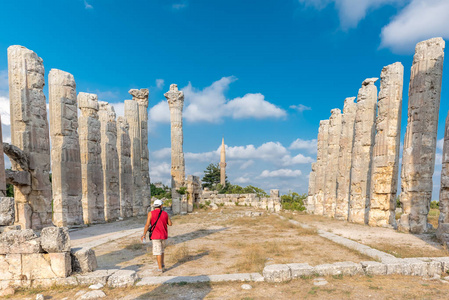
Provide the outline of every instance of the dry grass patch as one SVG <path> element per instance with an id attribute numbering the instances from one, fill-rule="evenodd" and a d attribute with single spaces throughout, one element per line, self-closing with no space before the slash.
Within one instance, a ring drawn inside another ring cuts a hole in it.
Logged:
<path id="1" fill-rule="evenodd" d="M 449 256 L 449 252 L 444 249 L 437 249 L 431 250 L 418 248 L 412 245 L 398 245 L 387 243 L 378 243 L 374 244 L 368 244 L 368 246 L 373 248 L 390 254 L 396 257 L 400 258 L 423 257 L 442 257 Z"/>

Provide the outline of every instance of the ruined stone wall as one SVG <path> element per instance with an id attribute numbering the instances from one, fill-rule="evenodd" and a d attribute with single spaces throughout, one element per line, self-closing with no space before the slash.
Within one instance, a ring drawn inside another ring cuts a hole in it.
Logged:
<path id="1" fill-rule="evenodd" d="M 81 114 L 79 117 L 79 134 L 81 158 L 82 182 L 82 196 L 83 216 L 85 224 L 100 223 L 105 221 L 104 206 L 104 198 L 103 191 L 104 187 L 103 178 L 103 169 L 101 153 L 101 124 L 98 118 L 98 113 L 99 107 L 97 94 L 78 93 L 78 103 Z"/>
<path id="2" fill-rule="evenodd" d="M 0 117 L 0 197 L 6 197 L 6 184 L 5 165 L 4 160 L 3 145 L 2 134 L 2 130 L 1 123 L 2 125 L 1 118 L 1 114 Z"/>
<path id="3" fill-rule="evenodd" d="M 314 214 L 323 215 L 324 209 L 324 194 L 326 174 L 327 168 L 328 146 L 328 136 L 329 120 L 321 120 L 320 124 L 317 141 L 317 154 L 316 177 L 314 201 L 314 208 L 315 206 Z"/>
<path id="4" fill-rule="evenodd" d="M 53 221 L 56 226 L 70 226 L 83 224 L 82 193 L 82 184 L 81 167 L 80 148 L 78 132 L 78 120 L 77 107 L 76 84 L 73 75 L 57 69 L 51 69 L 49 75 L 49 99 L 51 146 L 52 176 L 53 212 Z"/>
<path id="5" fill-rule="evenodd" d="M 342 125 L 340 139 L 340 147 L 338 161 L 337 184 L 336 208 L 334 218 L 341 220 L 347 220 L 348 216 L 350 192 L 351 179 L 350 175 L 352 162 L 352 152 L 354 140 L 354 127 L 357 105 L 354 103 L 355 97 L 345 98 L 342 119 Z"/>
<path id="6" fill-rule="evenodd" d="M 147 89 L 132 89 L 128 92 L 133 96 L 132 99 L 138 103 L 139 118 L 140 126 L 140 141 L 141 151 L 140 155 L 141 161 L 141 192 L 140 192 L 142 199 L 142 211 L 146 216 L 146 212 L 151 205 L 151 196 L 149 168 L 149 160 L 148 137 L 148 110 L 149 98 L 148 100 L 149 90 Z"/>
<path id="7" fill-rule="evenodd" d="M 355 223 L 364 224 L 368 222 L 369 201 L 371 174 L 371 166 L 372 154 L 374 143 L 375 127 L 375 123 L 377 104 L 377 89 L 374 84 L 378 78 L 369 78 L 364 81 L 357 97 L 357 106 L 355 122 L 354 142 L 352 155 L 351 178 L 351 191 L 349 203 L 349 211 L 348 220 Z"/>
<path id="8" fill-rule="evenodd" d="M 257 208 L 275 212 L 282 210 L 281 199 L 279 195 L 279 190 L 270 190 L 270 197 L 258 197 L 257 194 L 220 194 L 216 191 L 212 191 L 204 190 L 202 193 L 200 203 L 205 204 L 207 201 L 213 204 L 220 206 L 230 206 L 228 207 L 244 206 Z"/>
<path id="9" fill-rule="evenodd" d="M 442 162 L 441 181 L 439 199 L 439 205 L 440 213 L 438 223 L 438 228 L 436 234 L 438 239 L 447 246 L 449 242 L 449 112 L 446 119 L 443 149 Z"/>
<path id="10" fill-rule="evenodd" d="M 103 177 L 104 212 L 106 221 L 110 221 L 117 220 L 120 215 L 120 201 L 119 178 L 119 160 L 117 150 L 117 132 L 116 115 L 113 107 L 107 102 L 99 101 L 99 120 L 101 124 L 101 156 Z"/>
<path id="11" fill-rule="evenodd" d="M 28 170 L 24 170 L 17 161 L 11 160 L 13 171 L 27 171 L 31 176 L 31 185 L 15 185 L 16 223 L 26 228 L 40 229 L 51 224 L 52 217 L 51 200 L 51 186 L 49 178 L 50 168 L 50 153 L 49 132 L 46 107 L 46 101 L 43 89 L 45 84 L 43 60 L 32 51 L 24 47 L 15 45 L 8 48 L 8 70 L 11 125 L 11 137 L 12 145 L 17 146 L 29 159 Z"/>
<path id="12" fill-rule="evenodd" d="M 373 152 L 369 220 L 368 222 L 370 226 L 396 226 L 395 215 L 398 177 L 401 120 L 402 104 L 403 74 L 403 68 L 402 64 L 398 62 L 384 67 L 381 73 L 381 79 L 378 106 L 378 115 L 376 121 L 376 130 L 375 143 Z"/>
<path id="13" fill-rule="evenodd" d="M 120 216 L 123 218 L 127 218 L 133 216 L 133 177 L 131 161 L 131 141 L 129 135 L 129 125 L 125 117 L 117 117 L 117 149 L 119 161 L 119 180 L 120 202 Z"/>
<path id="14" fill-rule="evenodd" d="M 338 161 L 340 149 L 340 139 L 342 124 L 342 117 L 340 109 L 331 109 L 331 116 L 329 120 L 328 139 L 327 168 L 325 182 L 324 198 L 323 215 L 330 217 L 334 217 L 336 207 L 337 185 Z"/>
<path id="15" fill-rule="evenodd" d="M 408 118 L 403 150 L 401 176 L 401 191 L 400 199 L 403 213 L 398 224 L 398 230 L 416 233 L 426 232 L 429 227 L 427 217 L 429 211 L 433 185 L 432 178 L 434 172 L 438 117 L 440 99 L 445 41 L 439 37 L 417 43 L 410 78 L 408 108 Z"/>
<path id="16" fill-rule="evenodd" d="M 193 212 L 194 203 L 195 204 L 199 203 L 200 196 L 202 192 L 202 186 L 200 178 L 197 176 L 189 175 L 186 180 L 187 204 L 187 211 L 188 213 Z"/>
<path id="17" fill-rule="evenodd" d="M 127 119 L 129 126 L 129 135 L 131 143 L 131 161 L 133 176 L 133 216 L 142 215 L 147 212 L 143 208 L 142 196 L 141 155 L 140 130 L 140 122 L 138 102 L 131 100 L 125 100 L 125 118 Z"/>

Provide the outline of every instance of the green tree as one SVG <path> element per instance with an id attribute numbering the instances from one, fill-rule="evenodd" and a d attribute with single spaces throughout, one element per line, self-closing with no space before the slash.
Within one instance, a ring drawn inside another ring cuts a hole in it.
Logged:
<path id="1" fill-rule="evenodd" d="M 6 196 L 9 197 L 14 197 L 14 188 L 12 184 L 7 184 L 6 189 Z"/>
<path id="2" fill-rule="evenodd" d="M 219 193 L 228 194 L 247 194 L 252 193 L 257 194 L 258 197 L 268 197 L 268 194 L 262 189 L 249 185 L 245 187 L 240 187 L 242 186 L 229 184 L 228 185 L 220 190 L 219 189 Z"/>
<path id="3" fill-rule="evenodd" d="M 208 188 L 212 190 L 216 189 L 218 184 L 220 184 L 220 168 L 218 163 L 216 164 L 211 163 L 207 166 L 205 171 L 204 172 L 205 175 L 202 179 L 203 184 L 203 188 Z"/>
<path id="4" fill-rule="evenodd" d="M 281 196 L 281 201 L 283 209 L 290 210 L 304 211 L 306 209 L 304 205 L 304 201 L 307 197 L 307 194 L 305 194 L 299 195 L 298 193 L 290 191 L 289 194 Z"/>
<path id="5" fill-rule="evenodd" d="M 151 185 L 151 195 L 159 199 L 165 198 L 170 199 L 171 199 L 171 192 L 169 188 L 167 186 L 163 185 L 163 187 L 156 187 L 152 182 Z"/>

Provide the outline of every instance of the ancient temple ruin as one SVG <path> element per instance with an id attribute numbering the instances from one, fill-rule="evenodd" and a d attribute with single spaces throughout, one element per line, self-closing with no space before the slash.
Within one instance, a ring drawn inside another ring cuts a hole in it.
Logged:
<path id="1" fill-rule="evenodd" d="M 117 144 L 118 160 L 119 182 L 120 204 L 120 217 L 125 218 L 131 217 L 133 214 L 133 175 L 131 161 L 131 141 L 129 135 L 129 125 L 125 117 L 117 117 Z"/>
<path id="2" fill-rule="evenodd" d="M 443 243 L 447 246 L 449 246 L 449 181 L 449 112 L 446 119 L 445 128 L 445 133 L 444 135 L 442 163 L 441 180 L 439 199 L 439 205 L 440 213 L 438 222 L 438 226 L 436 234 L 437 238 Z"/>
<path id="3" fill-rule="evenodd" d="M 226 185 L 226 152 L 224 140 L 224 136 L 222 139 L 221 151 L 220 156 L 220 164 L 219 162 L 220 170 L 220 183 L 224 188 Z"/>
<path id="4" fill-rule="evenodd" d="M 316 174 L 315 176 L 316 180 L 314 189 L 315 193 L 313 201 L 314 203 L 314 208 L 313 213 L 318 215 L 322 215 L 324 211 L 324 195 L 326 172 L 328 152 L 328 138 L 329 120 L 321 120 L 318 133 L 317 148 Z"/>

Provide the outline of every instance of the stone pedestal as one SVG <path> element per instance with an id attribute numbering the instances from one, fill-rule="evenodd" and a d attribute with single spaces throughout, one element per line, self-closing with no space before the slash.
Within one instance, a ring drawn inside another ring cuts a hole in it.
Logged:
<path id="1" fill-rule="evenodd" d="M 84 223 L 88 224 L 95 223 L 100 223 L 105 221 L 104 210 L 104 199 L 103 190 L 104 186 L 103 177 L 103 170 L 101 152 L 101 124 L 98 118 L 98 113 L 99 107 L 97 94 L 79 93 L 78 98 L 78 104 L 81 111 L 79 118 L 79 132 L 81 159 L 82 181 L 82 202 Z"/>
<path id="2" fill-rule="evenodd" d="M 340 141 L 340 148 L 338 161 L 337 182 L 337 192 L 336 203 L 335 218 L 341 220 L 347 220 L 348 216 L 350 192 L 350 182 L 351 184 L 350 176 L 352 161 L 352 152 L 354 140 L 354 125 L 356 113 L 356 103 L 354 103 L 355 97 L 345 98 L 343 111 Z"/>
<path id="3" fill-rule="evenodd" d="M 369 226 L 396 226 L 395 216 L 399 158 L 401 120 L 402 102 L 403 76 L 403 67 L 401 63 L 395 63 L 383 68 L 381 75 L 381 84 L 378 105 L 378 115 L 376 121 L 376 130 L 377 130 L 373 152 L 369 220 Z"/>
<path id="4" fill-rule="evenodd" d="M 334 217 L 336 207 L 337 185 L 338 163 L 340 148 L 340 139 L 342 124 L 342 117 L 340 109 L 331 109 L 331 116 L 329 121 L 328 140 L 328 159 L 326 176 L 325 183 L 324 208 L 323 213 L 326 216 L 330 217 Z"/>
<path id="5" fill-rule="evenodd" d="M 443 152 L 442 166 L 441 177 L 441 181 L 439 201 L 439 207 L 440 211 L 438 228 L 436 233 L 437 237 L 440 241 L 448 246 L 449 240 L 449 112 L 446 119 Z"/>
<path id="6" fill-rule="evenodd" d="M 117 117 L 117 149 L 119 160 L 119 179 L 120 201 L 120 216 L 123 218 L 127 218 L 133 216 L 133 177 L 131 161 L 131 143 L 129 135 L 129 125 L 125 117 Z"/>
<path id="7" fill-rule="evenodd" d="M 29 159 L 28 170 L 24 170 L 18 162 L 11 161 L 13 171 L 28 171 L 31 176 L 31 185 L 16 186 L 14 194 L 16 206 L 16 221 L 23 229 L 27 228 L 38 229 L 52 225 L 51 186 L 49 178 L 50 168 L 50 153 L 49 132 L 46 107 L 46 101 L 43 89 L 45 84 L 43 60 L 32 51 L 24 47 L 15 45 L 8 48 L 8 67 L 11 125 L 11 140 L 13 145 L 18 147 Z"/>
<path id="8" fill-rule="evenodd" d="M 324 209 L 324 194 L 326 174 L 327 170 L 328 146 L 328 138 L 329 120 L 321 120 L 318 135 L 317 144 L 316 181 L 315 186 L 314 205 L 315 207 L 314 214 L 319 215 L 323 215 Z"/>
<path id="9" fill-rule="evenodd" d="M 353 145 L 351 173 L 351 191 L 349 205 L 349 212 L 348 221 L 365 225 L 368 221 L 369 201 L 371 175 L 372 155 L 374 143 L 376 110 L 377 108 L 377 89 L 374 83 L 379 79 L 375 78 L 371 78 L 364 81 L 357 97 L 357 108 L 355 122 L 354 144 Z"/>
<path id="10" fill-rule="evenodd" d="M 81 167 L 80 148 L 78 132 L 77 100 L 76 91 L 76 84 L 73 75 L 57 69 L 51 69 L 49 75 L 49 99 L 51 146 L 52 174 L 53 202 L 53 221 L 55 225 L 60 227 L 78 225 L 83 224 L 82 193 L 82 184 Z"/>
<path id="11" fill-rule="evenodd" d="M 106 102 L 100 101 L 99 104 L 99 110 L 98 114 L 101 125 L 101 151 L 102 165 L 104 188 L 103 187 L 104 200 L 105 220 L 110 221 L 117 220 L 120 215 L 120 201 L 119 178 L 119 160 L 117 150 L 117 132 L 116 115 L 113 107 Z"/>
<path id="12" fill-rule="evenodd" d="M 400 197 L 403 213 L 398 224 L 398 229 L 405 232 L 420 233 L 426 232 L 429 227 L 427 221 L 433 186 L 432 178 L 434 170 L 437 133 L 444 54 L 445 41 L 440 38 L 434 38 L 417 44 L 411 70 L 408 106 L 408 118 L 403 150 L 401 176 L 401 185 L 402 191 Z"/>

